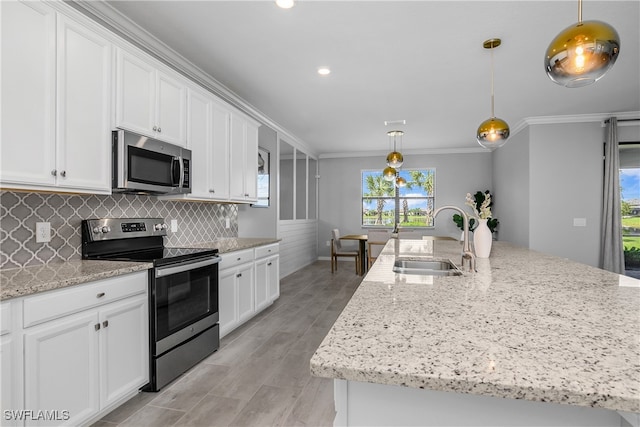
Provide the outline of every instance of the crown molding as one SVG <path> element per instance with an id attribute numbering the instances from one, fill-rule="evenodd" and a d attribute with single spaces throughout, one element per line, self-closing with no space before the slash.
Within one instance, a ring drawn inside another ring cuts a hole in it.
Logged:
<path id="1" fill-rule="evenodd" d="M 221 83 L 164 43 L 123 14 L 104 1 L 68 0 L 63 0 L 64 3 L 89 17 L 135 46 L 141 49 L 223 100 L 258 121 L 270 127 L 310 155 L 318 155 L 313 149 L 296 136 Z"/>
<path id="2" fill-rule="evenodd" d="M 545 124 L 585 123 L 590 122 L 601 122 L 604 127 L 604 121 L 610 119 L 611 117 L 615 117 L 619 120 L 640 120 L 640 111 L 631 111 L 629 112 L 619 112 L 599 113 L 576 115 L 552 116 L 547 116 L 531 117 L 523 119 L 522 122 L 525 126 Z M 628 126 L 633 125 L 632 123 L 626 124 L 618 123 L 619 126 Z"/>
<path id="3" fill-rule="evenodd" d="M 403 155 L 407 156 L 416 155 L 433 155 L 456 154 L 467 154 L 490 153 L 493 151 L 491 150 L 479 147 L 475 148 L 476 147 L 469 148 L 460 147 L 456 148 L 443 148 L 425 149 L 403 150 Z M 386 157 L 389 151 L 383 151 L 380 150 L 376 151 L 339 152 L 323 153 L 319 155 L 319 159 L 343 158 L 366 157 Z"/>

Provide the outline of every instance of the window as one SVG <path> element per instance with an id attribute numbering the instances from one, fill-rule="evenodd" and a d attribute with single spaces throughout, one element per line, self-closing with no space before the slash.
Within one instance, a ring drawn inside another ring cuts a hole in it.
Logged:
<path id="1" fill-rule="evenodd" d="M 624 248 L 625 266 L 626 274 L 633 277 L 640 278 L 640 143 L 620 143 L 619 149 L 620 161 L 620 166 L 619 175 L 621 191 L 621 205 L 623 244 Z"/>
<path id="2" fill-rule="evenodd" d="M 398 188 L 391 182 L 384 180 L 381 170 L 373 170 L 362 171 L 362 226 L 376 226 L 393 227 L 397 214 L 397 222 L 402 227 L 433 227 L 433 219 L 435 184 L 435 169 L 413 169 L 411 170 L 401 170 L 398 175 L 406 180 L 407 186 Z"/>

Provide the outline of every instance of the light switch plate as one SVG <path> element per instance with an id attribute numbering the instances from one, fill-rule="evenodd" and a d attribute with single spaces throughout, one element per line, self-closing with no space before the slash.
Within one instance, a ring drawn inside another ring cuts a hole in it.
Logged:
<path id="1" fill-rule="evenodd" d="M 576 227 L 586 227 L 586 218 L 573 218 L 573 226 Z"/>
<path id="2" fill-rule="evenodd" d="M 36 222 L 36 242 L 41 243 L 46 243 L 51 241 L 51 227 L 49 222 Z"/>
<path id="3" fill-rule="evenodd" d="M 173 232 L 177 232 L 178 230 L 178 224 L 176 219 L 172 219 L 170 223 L 172 233 Z"/>

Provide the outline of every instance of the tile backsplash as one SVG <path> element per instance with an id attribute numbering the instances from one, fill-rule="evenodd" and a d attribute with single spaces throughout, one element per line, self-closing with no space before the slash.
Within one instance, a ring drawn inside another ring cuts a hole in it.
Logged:
<path id="1" fill-rule="evenodd" d="M 82 219 L 97 218 L 157 217 L 164 218 L 167 223 L 172 219 L 178 220 L 178 232 L 169 231 L 165 241 L 166 246 L 182 246 L 190 244 L 210 241 L 223 237 L 238 237 L 238 206 L 233 204 L 224 204 L 159 200 L 152 196 L 145 196 L 114 194 L 109 196 L 95 195 L 77 195 L 42 193 L 0 191 L 0 268 L 4 269 L 58 262 L 81 258 L 81 238 L 80 225 Z M 49 222 L 51 226 L 51 241 L 47 243 L 36 243 L 35 228 L 37 222 Z M 227 217 L 230 222 L 230 228 L 225 227 Z"/>

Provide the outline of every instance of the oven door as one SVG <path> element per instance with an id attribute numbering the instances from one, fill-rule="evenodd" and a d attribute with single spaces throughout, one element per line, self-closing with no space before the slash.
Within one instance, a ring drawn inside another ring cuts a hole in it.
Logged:
<path id="1" fill-rule="evenodd" d="M 165 352 L 218 323 L 218 264 L 221 260 L 217 255 L 208 258 L 155 268 L 151 296 L 152 334 L 155 343 L 154 356 L 160 355 Z"/>

